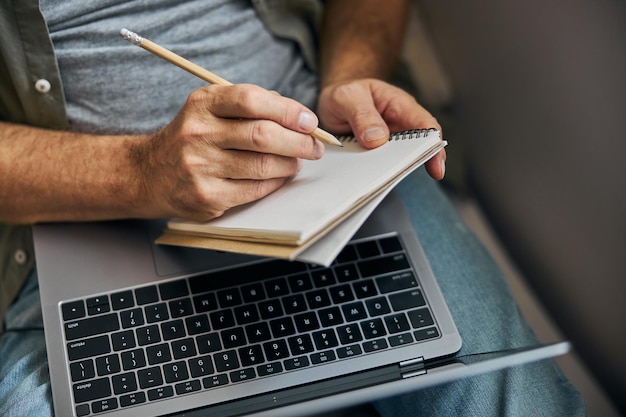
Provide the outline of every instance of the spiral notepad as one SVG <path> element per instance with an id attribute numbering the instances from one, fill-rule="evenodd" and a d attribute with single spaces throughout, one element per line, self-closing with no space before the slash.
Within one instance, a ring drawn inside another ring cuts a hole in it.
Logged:
<path id="1" fill-rule="evenodd" d="M 303 161 L 302 170 L 283 187 L 261 200 L 231 209 L 222 217 L 203 223 L 175 219 L 168 222 L 168 227 L 157 243 L 197 247 L 291 258 L 323 236 L 378 195 L 389 192 L 389 187 L 421 165 L 446 145 L 436 129 L 417 129 L 392 134 L 388 142 L 379 148 L 368 150 L 364 148 L 351 136 L 339 137 L 345 147 L 327 147 L 324 157 L 317 161 Z M 288 257 L 267 249 L 278 247 L 287 248 Z"/>

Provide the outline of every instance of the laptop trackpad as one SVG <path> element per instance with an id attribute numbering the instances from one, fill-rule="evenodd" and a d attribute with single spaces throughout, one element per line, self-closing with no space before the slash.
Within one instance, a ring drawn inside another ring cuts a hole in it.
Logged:
<path id="1" fill-rule="evenodd" d="M 162 276 L 178 275 L 204 271 L 257 260 L 260 258 L 251 256 L 203 249 L 186 248 L 173 246 L 155 244 L 155 239 L 161 235 L 166 226 L 166 220 L 147 221 L 150 241 L 157 275 Z"/>

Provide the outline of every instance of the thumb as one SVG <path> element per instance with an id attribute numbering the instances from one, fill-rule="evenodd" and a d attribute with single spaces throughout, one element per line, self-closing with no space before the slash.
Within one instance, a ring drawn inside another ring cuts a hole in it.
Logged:
<path id="1" fill-rule="evenodd" d="M 361 100 L 355 101 L 355 106 L 352 110 L 349 122 L 354 135 L 360 144 L 366 148 L 374 148 L 382 145 L 388 141 L 390 133 L 389 128 L 370 98 L 369 100 Z"/>

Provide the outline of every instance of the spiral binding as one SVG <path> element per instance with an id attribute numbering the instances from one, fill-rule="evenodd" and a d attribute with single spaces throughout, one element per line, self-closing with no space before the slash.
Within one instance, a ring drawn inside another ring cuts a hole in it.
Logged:
<path id="1" fill-rule="evenodd" d="M 423 137 L 426 137 L 429 133 L 438 130 L 435 128 L 424 128 L 422 129 L 414 129 L 397 132 L 391 134 L 389 140 L 390 141 L 406 140 L 410 140 Z M 340 142 L 344 143 L 355 142 L 356 138 L 351 135 L 346 135 L 337 137 Z"/>

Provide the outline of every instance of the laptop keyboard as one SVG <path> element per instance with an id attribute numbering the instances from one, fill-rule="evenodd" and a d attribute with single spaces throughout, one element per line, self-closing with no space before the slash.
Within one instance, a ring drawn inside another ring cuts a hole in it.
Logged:
<path id="1" fill-rule="evenodd" d="M 149 402 L 339 361 L 438 337 L 439 333 L 416 277 L 397 235 L 385 235 L 376 238 L 350 242 L 329 268 L 277 260 L 140 287 L 63 303 L 61 307 L 74 403 L 77 416 L 96 414 Z"/>

